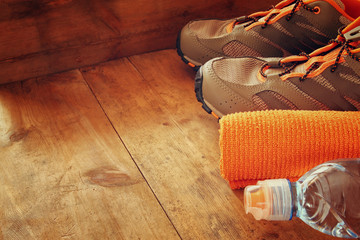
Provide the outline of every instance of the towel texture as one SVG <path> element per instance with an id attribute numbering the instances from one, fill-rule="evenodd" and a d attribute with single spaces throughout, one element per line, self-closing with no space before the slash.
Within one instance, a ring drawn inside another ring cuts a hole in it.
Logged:
<path id="1" fill-rule="evenodd" d="M 220 121 L 220 143 L 221 157 L 220 168 L 222 176 L 229 181 L 231 188 L 235 189 L 244 187 L 250 184 L 254 184 L 259 180 L 278 178 L 286 178 L 296 182 L 304 173 L 323 162 L 340 158 L 355 158 L 360 157 L 360 112 L 318 111 L 305 111 L 275 110 L 273 111 L 261 111 L 237 113 L 224 116 Z"/>

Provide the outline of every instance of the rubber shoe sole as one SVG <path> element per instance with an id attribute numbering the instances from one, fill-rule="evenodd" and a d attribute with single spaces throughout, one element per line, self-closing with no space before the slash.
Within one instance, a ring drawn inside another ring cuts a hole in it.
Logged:
<path id="1" fill-rule="evenodd" d="M 189 66 L 196 71 L 198 71 L 200 67 L 201 66 L 198 66 L 188 60 L 185 56 L 181 50 L 180 45 L 181 32 L 180 30 L 177 36 L 176 43 L 177 54 L 181 57 L 181 60 Z"/>
<path id="2" fill-rule="evenodd" d="M 220 118 L 217 114 L 212 111 L 212 110 L 205 101 L 203 97 L 202 87 L 203 83 L 203 80 L 202 69 L 200 66 L 199 69 L 196 74 L 195 79 L 195 91 L 196 97 L 198 102 L 202 103 L 202 107 L 207 113 L 212 115 L 219 120 Z"/>

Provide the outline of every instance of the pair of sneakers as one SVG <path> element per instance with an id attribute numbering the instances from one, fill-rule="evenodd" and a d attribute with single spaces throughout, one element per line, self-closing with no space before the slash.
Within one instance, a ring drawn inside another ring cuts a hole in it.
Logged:
<path id="1" fill-rule="evenodd" d="M 195 80 L 195 90 L 198 101 L 202 103 L 205 110 L 219 118 L 224 115 L 236 112 L 275 109 L 328 110 L 356 111 L 360 108 L 360 0 L 284 0 L 269 10 L 230 20 L 199 20 L 188 23 L 181 31 L 177 40 L 177 50 L 183 61 L 198 71 Z"/>

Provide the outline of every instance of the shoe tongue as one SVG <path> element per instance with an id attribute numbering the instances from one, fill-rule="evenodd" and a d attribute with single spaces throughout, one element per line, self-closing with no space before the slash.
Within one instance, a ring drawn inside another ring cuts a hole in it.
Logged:
<path id="1" fill-rule="evenodd" d="M 343 32 L 344 36 L 347 41 L 352 41 L 352 43 L 349 43 L 355 48 L 360 48 L 360 17 L 353 22 L 353 23 L 343 30 Z M 359 52 L 354 55 L 359 56 Z"/>
<path id="2" fill-rule="evenodd" d="M 266 70 L 265 69 L 264 73 L 269 76 L 272 75 L 277 75 L 283 72 L 285 70 L 282 68 L 270 68 Z"/>
<path id="3" fill-rule="evenodd" d="M 353 47 L 358 48 L 360 48 L 360 17 L 359 17 L 355 20 L 345 28 L 343 29 L 342 33 L 343 33 L 346 40 L 350 40 L 353 41 Z M 360 52 L 358 52 L 356 51 L 355 55 L 356 57 L 360 57 Z M 355 45 L 356 44 L 358 45 Z"/>
<path id="4" fill-rule="evenodd" d="M 284 72 L 284 68 L 270 68 L 263 72 L 268 76 L 273 75 L 277 75 L 282 73 Z M 305 64 L 303 63 L 299 64 L 295 67 L 295 68 L 290 71 L 292 72 L 301 73 L 305 74 L 306 73 Z"/>
<path id="5" fill-rule="evenodd" d="M 342 30 L 342 34 L 344 34 L 344 35 L 352 31 L 356 28 L 360 27 L 360 17 L 359 17 L 356 19 L 346 27 Z"/>

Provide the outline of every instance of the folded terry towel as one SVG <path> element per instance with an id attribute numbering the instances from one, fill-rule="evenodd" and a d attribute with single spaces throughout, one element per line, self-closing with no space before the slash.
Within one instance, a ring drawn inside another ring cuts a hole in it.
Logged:
<path id="1" fill-rule="evenodd" d="M 272 110 L 274 111 L 261 111 L 237 113 L 224 116 L 220 121 L 220 139 L 221 159 L 220 168 L 222 176 L 229 181 L 231 188 L 241 188 L 250 184 L 254 184 L 259 180 L 275 178 L 287 178 L 294 182 L 310 169 L 326 161 L 342 158 L 355 158 L 360 157 L 360 112 L 314 111 Z"/>

